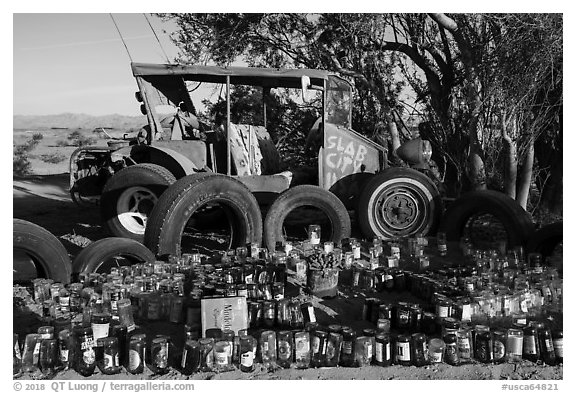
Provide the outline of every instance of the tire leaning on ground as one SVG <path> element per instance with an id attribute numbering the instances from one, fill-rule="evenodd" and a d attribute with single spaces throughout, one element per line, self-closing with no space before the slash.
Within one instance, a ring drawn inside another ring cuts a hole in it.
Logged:
<path id="1" fill-rule="evenodd" d="M 414 169 L 394 167 L 386 169 L 373 177 L 368 181 L 362 191 L 357 205 L 356 214 L 361 231 L 368 238 L 379 237 L 387 240 L 397 237 L 412 236 L 416 234 L 426 234 L 434 232 L 440 220 L 443 210 L 443 205 L 441 197 L 437 188 L 430 178 Z"/>
<path id="2" fill-rule="evenodd" d="M 536 252 L 541 253 L 544 259 L 552 254 L 554 250 L 559 244 L 563 242 L 563 221 L 558 222 L 546 225 L 535 231 L 534 235 L 530 239 L 528 243 L 528 252 Z"/>
<path id="3" fill-rule="evenodd" d="M 74 259 L 72 266 L 72 270 L 74 275 L 81 273 L 109 273 L 111 267 L 116 266 L 120 266 L 115 258 L 120 257 L 124 265 L 128 265 L 142 263 L 155 262 L 155 255 L 141 243 L 133 239 L 117 237 L 109 237 L 94 242 L 84 248 Z"/>
<path id="4" fill-rule="evenodd" d="M 104 226 L 110 234 L 114 236 L 130 238 L 142 242 L 148 217 L 159 197 L 170 185 L 176 181 L 174 175 L 165 168 L 158 165 L 145 163 L 127 167 L 114 174 L 105 185 L 100 200 L 100 208 L 102 221 Z"/>
<path id="5" fill-rule="evenodd" d="M 13 253 L 22 252 L 31 258 L 36 268 L 39 277 L 50 278 L 56 282 L 69 283 L 72 269 L 72 265 L 70 259 L 66 250 L 58 238 L 42 227 L 27 221 L 19 219 L 13 219 Z"/>
<path id="6" fill-rule="evenodd" d="M 493 216 L 502 224 L 507 236 L 507 245 L 509 249 L 516 246 L 526 246 L 528 241 L 534 232 L 534 225 L 529 214 L 513 199 L 503 193 L 491 190 L 481 190 L 466 193 L 452 203 L 445 213 L 439 230 L 445 232 L 448 240 L 457 241 L 464 235 L 465 229 L 470 220 L 476 217 L 486 214 Z"/>
<path id="7" fill-rule="evenodd" d="M 181 239 L 187 223 L 192 215 L 205 205 L 215 203 L 221 205 L 226 209 L 228 218 L 231 222 L 232 230 L 230 247 L 243 246 L 250 243 L 260 246 L 262 239 L 262 219 L 260 209 L 255 197 L 246 186 L 236 179 L 223 175 L 211 173 L 198 173 L 181 178 L 162 194 L 150 215 L 144 238 L 144 243 L 156 256 L 181 255 Z"/>
<path id="8" fill-rule="evenodd" d="M 338 242 L 345 238 L 350 237 L 351 231 L 351 224 L 349 215 L 347 210 L 343 203 L 332 193 L 317 186 L 309 185 L 301 185 L 289 189 L 280 194 L 273 203 L 267 212 L 264 224 L 264 233 L 266 245 L 271 252 L 275 249 L 276 242 L 284 242 L 283 229 L 283 225 L 286 218 L 291 212 L 300 207 L 309 206 L 319 209 L 328 217 L 332 231 L 331 241 Z"/>

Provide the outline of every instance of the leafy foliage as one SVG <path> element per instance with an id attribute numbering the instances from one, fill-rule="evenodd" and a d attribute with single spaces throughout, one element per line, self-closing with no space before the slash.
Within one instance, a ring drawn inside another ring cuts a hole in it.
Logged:
<path id="1" fill-rule="evenodd" d="M 42 134 L 36 133 L 27 141 L 23 144 L 15 145 L 13 149 L 13 175 L 18 176 L 25 176 L 31 174 L 31 164 L 29 160 L 29 153 L 37 146 L 39 142 L 42 138 Z"/>

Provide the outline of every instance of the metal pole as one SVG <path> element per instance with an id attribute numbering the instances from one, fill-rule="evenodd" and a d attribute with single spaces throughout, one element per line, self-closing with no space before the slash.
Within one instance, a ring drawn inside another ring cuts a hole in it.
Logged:
<path id="1" fill-rule="evenodd" d="M 226 103 L 227 101 L 226 107 L 227 113 L 226 124 L 227 146 L 227 175 L 230 176 L 231 174 L 231 155 L 230 132 L 230 118 L 231 114 L 230 105 L 230 77 L 229 74 L 226 78 Z"/>

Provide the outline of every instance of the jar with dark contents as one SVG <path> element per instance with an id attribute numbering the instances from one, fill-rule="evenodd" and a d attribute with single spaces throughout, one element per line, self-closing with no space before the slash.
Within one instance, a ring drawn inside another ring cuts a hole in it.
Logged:
<path id="1" fill-rule="evenodd" d="M 445 335 L 443 339 L 445 344 L 444 361 L 448 364 L 455 366 L 460 365 L 460 360 L 458 355 L 457 338 L 456 334 L 452 333 L 448 333 L 450 334 Z"/>
<path id="2" fill-rule="evenodd" d="M 403 333 L 408 332 L 411 324 L 410 318 L 411 314 L 410 309 L 407 303 L 403 302 L 399 302 L 397 306 L 396 305 L 395 322 L 396 322 L 395 326 L 398 331 Z"/>
<path id="3" fill-rule="evenodd" d="M 75 350 L 74 351 L 75 360 L 74 358 L 74 370 L 84 377 L 88 377 L 92 375 L 96 367 L 95 358 L 95 353 L 93 348 L 94 344 L 94 339 L 91 327 L 78 327 L 74 329 Z"/>
<path id="4" fill-rule="evenodd" d="M 108 337 L 103 339 L 103 355 L 102 360 L 98 362 L 98 368 L 103 374 L 110 375 L 116 374 L 120 372 L 121 366 L 119 356 L 118 339 L 115 337 Z"/>
<path id="5" fill-rule="evenodd" d="M 301 369 L 307 369 L 310 365 L 311 359 L 310 336 L 309 332 L 294 332 L 294 354 L 295 364 L 296 368 Z"/>
<path id="6" fill-rule="evenodd" d="M 536 328 L 532 326 L 529 326 L 523 329 L 523 351 L 522 358 L 535 363 L 539 360 L 540 356 L 540 351 Z"/>
<path id="7" fill-rule="evenodd" d="M 472 360 L 473 348 L 472 341 L 472 337 L 470 329 L 462 328 L 456 333 L 457 340 L 457 344 L 458 356 L 461 362 L 469 362 Z"/>
<path id="8" fill-rule="evenodd" d="M 411 366 L 411 347 L 410 343 L 411 341 L 410 336 L 401 334 L 397 337 L 396 342 L 395 359 L 395 363 L 400 365 L 407 366 Z"/>
<path id="9" fill-rule="evenodd" d="M 428 312 L 424 312 L 422 316 L 421 325 L 421 329 L 423 333 L 429 336 L 434 335 L 435 335 L 437 331 L 436 322 L 436 315 L 433 313 Z"/>
<path id="10" fill-rule="evenodd" d="M 423 312 L 419 305 L 415 304 L 411 304 L 410 306 L 409 304 L 410 314 L 410 326 L 409 331 L 414 333 L 422 331 L 421 326 Z"/>
<path id="11" fill-rule="evenodd" d="M 62 369 L 66 370 L 70 367 L 71 343 L 71 338 L 70 331 L 66 329 L 59 332 L 58 336 L 59 352 L 59 358 L 60 364 Z"/>
<path id="12" fill-rule="evenodd" d="M 255 355 L 254 347 L 256 347 L 256 340 L 251 336 L 248 335 L 240 337 L 240 363 L 239 367 L 242 372 L 252 372 L 254 369 L 254 365 Z"/>
<path id="13" fill-rule="evenodd" d="M 280 367 L 285 368 L 290 368 L 292 361 L 293 344 L 292 343 L 292 332 L 288 331 L 279 331 L 277 334 L 277 363 Z"/>
<path id="14" fill-rule="evenodd" d="M 555 365 L 556 363 L 555 353 L 554 349 L 552 336 L 549 328 L 548 328 L 543 324 L 538 327 L 537 333 L 540 350 L 540 359 L 546 364 L 551 365 Z"/>
<path id="15" fill-rule="evenodd" d="M 146 349 L 146 341 L 145 336 L 135 335 L 130 338 L 128 354 L 128 358 L 127 362 L 126 369 L 130 374 L 139 374 L 143 373 L 144 369 Z"/>
<path id="16" fill-rule="evenodd" d="M 355 356 L 354 352 L 355 348 L 355 343 L 356 335 L 355 331 L 347 327 L 342 329 L 342 334 L 343 338 L 341 354 L 340 359 L 340 365 L 346 367 L 353 367 L 355 360 Z"/>
<path id="17" fill-rule="evenodd" d="M 260 327 L 262 322 L 263 316 L 263 303 L 258 301 L 255 301 L 250 303 L 249 312 L 249 324 L 251 328 L 256 328 Z"/>
<path id="18" fill-rule="evenodd" d="M 496 330 L 492 332 L 493 348 L 492 358 L 494 363 L 503 363 L 506 359 L 506 332 L 502 330 Z"/>
<path id="19" fill-rule="evenodd" d="M 379 333 L 375 336 L 375 349 L 374 364 L 381 366 L 390 366 L 392 363 L 392 346 L 389 334 Z"/>
<path id="20" fill-rule="evenodd" d="M 492 357 L 493 345 L 492 343 L 491 332 L 482 331 L 477 333 L 476 332 L 475 347 L 475 358 L 479 361 L 483 363 L 492 363 Z"/>
<path id="21" fill-rule="evenodd" d="M 339 363 L 342 344 L 342 334 L 334 332 L 329 332 L 327 342 L 326 356 L 326 360 L 325 365 L 328 367 L 336 367 Z"/>
<path id="22" fill-rule="evenodd" d="M 414 333 L 411 337 L 411 347 L 410 345 L 411 353 L 411 361 L 413 366 L 420 367 L 428 364 L 427 353 L 427 338 L 425 334 L 419 333 Z"/>
<path id="23" fill-rule="evenodd" d="M 324 331 L 318 330 L 311 333 L 311 363 L 312 367 L 321 367 L 325 366 L 327 341 L 328 334 Z"/>
<path id="24" fill-rule="evenodd" d="M 127 338 L 128 330 L 126 326 L 122 325 L 113 325 L 110 329 L 110 336 L 117 338 L 118 342 L 118 346 L 119 364 L 121 365 L 125 365 L 127 361 L 127 349 L 128 345 Z"/>
<path id="25" fill-rule="evenodd" d="M 394 273 L 393 278 L 394 276 L 394 289 L 398 292 L 402 292 L 406 290 L 406 280 L 405 273 L 403 270 L 399 270 Z"/>

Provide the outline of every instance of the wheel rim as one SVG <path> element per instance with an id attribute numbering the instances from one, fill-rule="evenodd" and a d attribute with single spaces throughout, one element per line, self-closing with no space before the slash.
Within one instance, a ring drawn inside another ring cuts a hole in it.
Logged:
<path id="1" fill-rule="evenodd" d="M 140 235 L 144 234 L 148 217 L 154 206 L 157 202 L 158 198 L 152 191 L 147 188 L 139 186 L 129 188 L 122 192 L 117 201 L 117 216 L 120 223 L 125 229 L 132 233 Z"/>
<path id="2" fill-rule="evenodd" d="M 421 233 L 426 233 L 430 228 L 435 207 L 432 195 L 428 190 L 412 179 L 393 179 L 379 185 L 372 195 L 368 205 L 369 213 L 372 217 L 373 230 L 377 235 L 387 239 L 400 236 L 409 236 Z"/>

